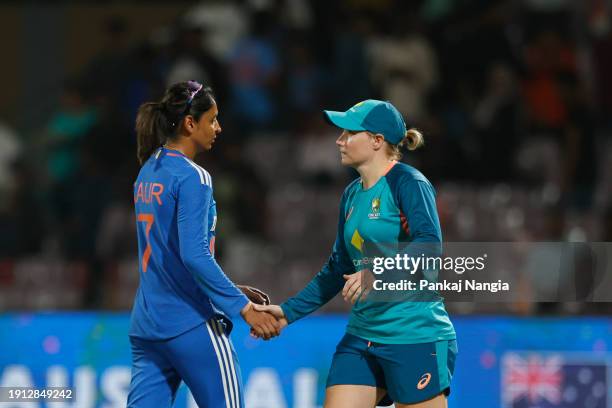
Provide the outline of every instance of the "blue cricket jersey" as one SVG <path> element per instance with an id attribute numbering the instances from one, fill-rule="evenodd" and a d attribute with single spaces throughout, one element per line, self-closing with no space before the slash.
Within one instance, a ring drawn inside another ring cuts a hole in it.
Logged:
<path id="1" fill-rule="evenodd" d="M 159 148 L 142 167 L 134 185 L 134 198 L 138 238 L 140 282 L 135 299 L 131 316 L 130 336 L 151 340 L 169 339 L 185 332 L 215 316 L 235 318 L 248 302 L 247 298 L 227 277 L 214 259 L 214 244 L 217 219 L 210 174 L 180 152 L 165 148 Z"/>

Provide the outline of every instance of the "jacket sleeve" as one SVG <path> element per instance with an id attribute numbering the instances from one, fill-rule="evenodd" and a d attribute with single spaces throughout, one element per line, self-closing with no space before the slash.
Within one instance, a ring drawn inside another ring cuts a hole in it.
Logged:
<path id="1" fill-rule="evenodd" d="M 344 242 L 344 236 L 346 193 L 344 193 L 340 205 L 338 227 L 336 239 L 332 249 L 332 252 L 328 260 L 314 278 L 295 296 L 289 299 L 280 305 L 289 323 L 293 322 L 315 311 L 334 297 L 343 287 L 345 282 L 342 274 L 350 274 L 356 272 Z"/>
<path id="2" fill-rule="evenodd" d="M 177 193 L 177 219 L 180 255 L 185 266 L 192 274 L 204 292 L 218 308 L 231 317 L 237 317 L 248 302 L 248 298 L 244 295 L 224 273 L 211 254 L 208 239 L 208 232 L 210 227 L 208 223 L 208 214 L 212 197 L 212 188 L 206 184 L 195 173 L 180 181 Z"/>

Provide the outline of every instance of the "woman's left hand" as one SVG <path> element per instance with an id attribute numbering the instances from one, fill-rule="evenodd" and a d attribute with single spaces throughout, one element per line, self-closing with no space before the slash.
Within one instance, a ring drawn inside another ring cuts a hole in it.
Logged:
<path id="1" fill-rule="evenodd" d="M 371 273 L 365 269 L 349 275 L 343 275 L 343 277 L 346 281 L 342 291 L 342 295 L 345 301 L 354 304 L 358 299 L 363 300 L 365 299 L 370 291 L 371 285 Z"/>

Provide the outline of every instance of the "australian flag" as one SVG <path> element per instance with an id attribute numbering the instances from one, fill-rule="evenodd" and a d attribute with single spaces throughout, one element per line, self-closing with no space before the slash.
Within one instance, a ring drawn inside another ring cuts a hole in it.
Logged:
<path id="1" fill-rule="evenodd" d="M 606 361 L 581 360 L 559 353 L 506 353 L 502 359 L 502 382 L 501 386 L 503 408 L 612 408 L 607 406 L 610 387 L 609 383 L 608 368 Z"/>

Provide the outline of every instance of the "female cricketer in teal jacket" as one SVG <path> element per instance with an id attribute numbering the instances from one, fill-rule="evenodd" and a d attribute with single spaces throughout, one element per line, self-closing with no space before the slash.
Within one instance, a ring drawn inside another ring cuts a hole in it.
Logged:
<path id="1" fill-rule="evenodd" d="M 337 236 L 330 258 L 320 271 L 304 289 L 281 305 L 255 306 L 259 310 L 272 312 L 285 325 L 296 321 L 321 307 L 341 291 L 345 300 L 354 303 L 345 335 L 338 345 L 331 366 L 327 381 L 325 408 L 370 408 L 395 402 L 395 407 L 446 408 L 457 348 L 455 331 L 441 300 L 385 302 L 364 300 L 363 292 L 370 289 L 365 287 L 364 246 L 368 243 L 399 243 L 440 245 L 442 238 L 435 202 L 435 191 L 423 174 L 409 165 L 398 162 L 402 145 L 413 151 L 424 142 L 421 133 L 414 129 L 407 130 L 402 116 L 391 103 L 377 100 L 365 100 L 344 112 L 324 111 L 325 117 L 332 124 L 343 130 L 336 143 L 340 151 L 342 164 L 356 169 L 361 176 L 346 187 L 341 200 Z"/>

